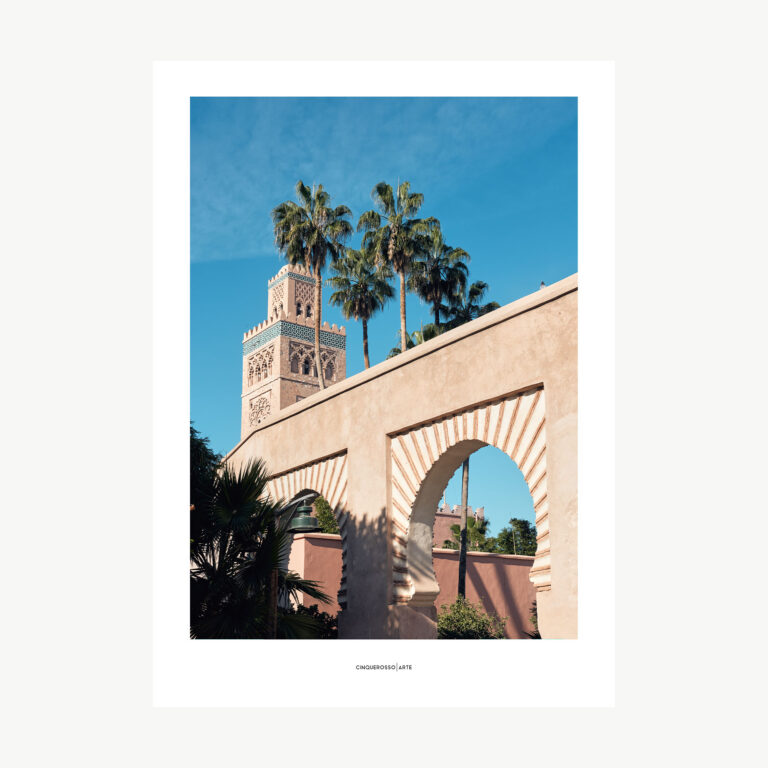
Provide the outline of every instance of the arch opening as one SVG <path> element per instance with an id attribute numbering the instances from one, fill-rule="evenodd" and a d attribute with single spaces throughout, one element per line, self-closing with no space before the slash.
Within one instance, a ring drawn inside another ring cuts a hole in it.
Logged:
<path id="1" fill-rule="evenodd" d="M 548 590 L 551 584 L 546 466 L 545 400 L 543 386 L 539 386 L 445 416 L 391 436 L 391 503 L 393 588 L 392 603 L 414 610 L 433 623 L 423 636 L 436 636 L 436 599 L 441 591 L 434 570 L 432 546 L 436 511 L 444 488 L 465 459 L 484 446 L 491 445 L 497 448 L 517 466 L 532 498 L 536 533 L 536 554 L 527 577 L 537 591 Z"/>
<path id="2" fill-rule="evenodd" d="M 504 618 L 505 637 L 522 638 L 535 629 L 530 616 L 537 600 L 535 590 L 529 579 L 535 548 L 535 532 L 525 540 L 520 536 L 514 540 L 515 528 L 508 525 L 510 518 L 517 518 L 523 528 L 535 530 L 532 498 L 517 464 L 493 446 L 479 440 L 466 440 L 453 446 L 440 456 L 427 474 L 413 505 L 407 545 L 408 568 L 412 590 L 409 606 L 430 616 L 443 606 L 453 604 L 459 595 L 459 550 L 457 534 L 461 516 L 461 499 L 454 487 L 451 500 L 456 506 L 441 506 L 441 498 L 454 477 L 460 494 L 463 465 L 468 458 L 468 481 L 467 550 L 465 580 L 465 596 L 470 603 L 482 605 L 484 612 Z M 485 516 L 485 508 L 477 508 L 487 500 L 494 509 L 493 519 Z M 515 504 L 510 499 L 521 486 L 525 496 Z M 509 545 L 510 537 L 516 549 L 527 551 L 515 551 Z M 487 469 L 494 470 L 489 481 Z M 444 548 L 446 538 L 451 545 Z"/>
<path id="3" fill-rule="evenodd" d="M 342 610 L 344 602 L 340 593 L 343 587 L 342 582 L 345 571 L 345 561 L 346 549 L 342 540 L 340 524 L 344 520 L 341 508 L 331 509 L 339 533 L 329 533 L 320 529 L 310 533 L 296 533 L 292 534 L 288 550 L 284 554 L 283 564 L 291 571 L 303 578 L 318 582 L 319 588 L 331 598 L 331 603 L 326 604 L 306 595 L 300 595 L 299 603 L 307 608 L 316 605 L 318 610 L 335 616 Z M 297 516 L 299 506 L 308 506 L 312 508 L 311 516 L 317 519 L 320 501 L 326 501 L 320 493 L 312 488 L 305 488 L 299 491 L 283 509 L 290 519 Z"/>
<path id="4" fill-rule="evenodd" d="M 268 493 L 274 499 L 290 499 L 288 503 L 283 502 L 284 509 L 291 506 L 298 507 L 301 500 L 314 502 L 321 495 L 327 502 L 339 530 L 339 535 L 299 534 L 293 537 L 289 557 L 295 560 L 299 553 L 294 551 L 296 542 L 303 536 L 301 544 L 306 553 L 313 547 L 332 549 L 330 561 L 336 561 L 335 569 L 331 568 L 331 587 L 322 588 L 332 599 L 336 597 L 336 608 L 341 614 L 347 606 L 346 583 L 347 543 L 349 514 L 347 508 L 347 474 L 346 451 L 272 476 L 268 482 Z M 313 578 L 304 572 L 305 568 L 289 567 L 295 572 L 299 573 L 305 578 Z M 332 612 L 329 607 L 319 602 L 319 611 Z M 289 512 L 295 514 L 295 508 Z M 328 561 L 328 557 L 319 559 Z"/>

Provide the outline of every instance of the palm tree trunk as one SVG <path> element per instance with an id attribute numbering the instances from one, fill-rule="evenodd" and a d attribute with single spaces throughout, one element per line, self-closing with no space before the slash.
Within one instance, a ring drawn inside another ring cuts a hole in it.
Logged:
<path id="1" fill-rule="evenodd" d="M 325 385 L 322 366 L 322 362 L 320 356 L 320 339 L 319 335 L 321 326 L 322 277 L 320 271 L 316 267 L 315 272 L 314 308 L 315 341 L 315 361 L 320 389 L 323 390 Z"/>
<path id="2" fill-rule="evenodd" d="M 434 314 L 436 330 L 439 330 L 439 309 L 441 301 L 441 295 L 438 294 L 434 306 Z"/>
<path id="3" fill-rule="evenodd" d="M 278 568 L 273 568 L 270 575 L 269 602 L 268 624 L 267 631 L 267 637 L 273 639 L 277 637 L 277 603 L 278 581 Z"/>
<path id="4" fill-rule="evenodd" d="M 407 348 L 406 312 L 406 298 L 405 294 L 406 290 L 405 271 L 399 273 L 400 275 L 400 309 L 401 331 L 401 351 L 405 352 Z"/>
<path id="5" fill-rule="evenodd" d="M 467 548 L 467 518 L 469 457 L 463 462 L 462 469 L 462 489 L 460 535 L 459 571 L 458 582 L 458 594 L 462 597 L 466 597 L 466 570 Z"/>
<path id="6" fill-rule="evenodd" d="M 365 369 L 369 369 L 370 365 L 369 361 L 368 344 L 367 323 L 365 318 L 362 318 L 363 345 L 364 359 Z"/>

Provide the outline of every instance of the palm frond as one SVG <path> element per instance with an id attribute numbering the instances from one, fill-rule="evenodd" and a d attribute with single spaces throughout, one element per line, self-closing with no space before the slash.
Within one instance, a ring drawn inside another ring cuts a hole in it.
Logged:
<path id="1" fill-rule="evenodd" d="M 388 216 L 394 214 L 396 209 L 392 187 L 387 183 L 382 181 L 375 185 L 372 191 L 371 195 L 374 202 L 381 212 Z"/>
<path id="2" fill-rule="evenodd" d="M 370 210 L 361 214 L 356 228 L 358 232 L 363 231 L 370 232 L 379 229 L 381 225 L 381 216 L 375 210 Z"/>

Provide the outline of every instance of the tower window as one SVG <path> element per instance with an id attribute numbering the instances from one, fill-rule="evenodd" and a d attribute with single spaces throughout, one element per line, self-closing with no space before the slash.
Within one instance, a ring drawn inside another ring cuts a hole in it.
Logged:
<path id="1" fill-rule="evenodd" d="M 303 362 L 302 373 L 305 375 L 309 375 L 310 371 L 310 362 L 308 358 L 306 358 Z"/>
<path id="2" fill-rule="evenodd" d="M 306 317 L 312 317 L 312 308 L 311 304 L 307 304 L 306 307 Z"/>
<path id="3" fill-rule="evenodd" d="M 299 362 L 298 357 L 294 356 L 291 360 L 291 372 L 294 373 L 298 373 L 299 371 Z"/>
<path id="4" fill-rule="evenodd" d="M 301 317 L 302 313 L 302 306 L 301 302 L 297 302 L 296 307 L 296 315 Z"/>
<path id="5" fill-rule="evenodd" d="M 333 379 L 334 372 L 334 368 L 332 363 L 328 363 L 325 370 L 325 377 L 328 381 Z"/>

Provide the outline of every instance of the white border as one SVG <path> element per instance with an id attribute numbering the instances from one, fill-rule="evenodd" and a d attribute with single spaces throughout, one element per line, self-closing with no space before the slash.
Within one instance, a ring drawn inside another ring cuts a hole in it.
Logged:
<path id="1" fill-rule="evenodd" d="M 613 706 L 614 695 L 614 65 L 603 62 L 156 62 L 154 76 L 154 542 L 153 667 L 155 706 Z M 188 637 L 188 566 L 187 529 L 189 385 L 189 97 L 194 96 L 278 96 L 575 96 L 579 97 L 579 637 L 576 641 L 450 643 L 443 641 L 191 641 Z M 412 663 L 412 672 L 355 672 L 355 663 Z M 479 674 L 460 674 L 457 651 L 464 656 L 482 660 Z M 291 659 L 299 654 L 309 660 L 299 665 Z"/>

